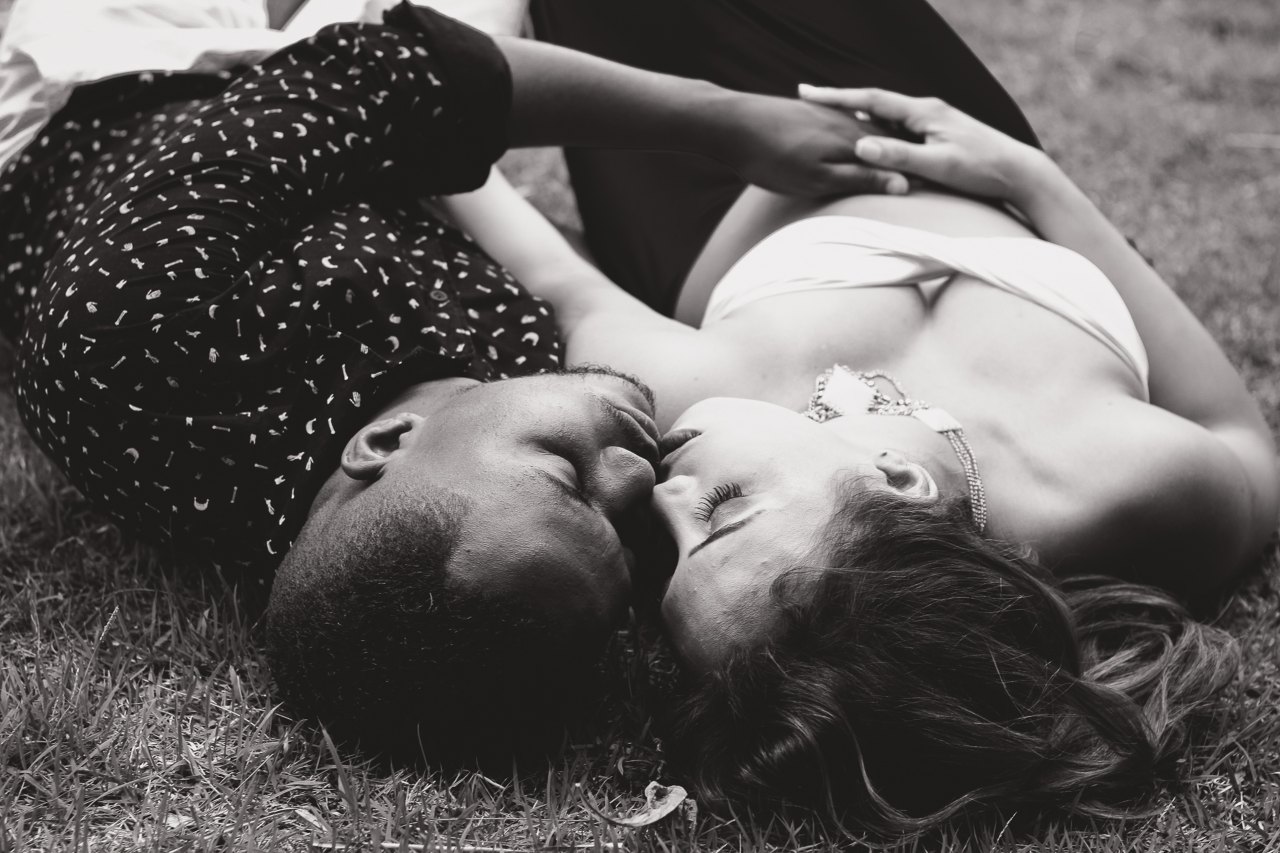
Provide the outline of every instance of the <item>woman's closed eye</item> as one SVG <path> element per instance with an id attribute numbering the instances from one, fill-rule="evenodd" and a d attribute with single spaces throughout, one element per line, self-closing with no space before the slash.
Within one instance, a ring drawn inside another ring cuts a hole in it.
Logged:
<path id="1" fill-rule="evenodd" d="M 693 516 L 704 523 L 709 523 L 715 515 L 716 511 L 722 504 L 743 497 L 741 485 L 734 483 L 718 485 L 700 498 L 693 509 Z"/>

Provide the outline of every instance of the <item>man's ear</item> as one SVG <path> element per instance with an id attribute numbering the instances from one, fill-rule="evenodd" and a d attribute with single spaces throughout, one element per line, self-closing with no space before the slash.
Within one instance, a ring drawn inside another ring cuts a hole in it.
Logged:
<path id="1" fill-rule="evenodd" d="M 342 455 L 341 466 L 346 475 L 357 480 L 372 481 L 380 476 L 388 460 L 404 447 L 404 437 L 424 419 L 419 414 L 401 413 L 394 416 L 371 422 L 359 430 L 348 442 Z"/>
<path id="2" fill-rule="evenodd" d="M 889 487 L 901 495 L 930 503 L 936 502 L 940 496 L 940 490 L 931 473 L 922 464 L 909 460 L 896 450 L 884 450 L 875 459 L 875 466 L 884 473 Z"/>

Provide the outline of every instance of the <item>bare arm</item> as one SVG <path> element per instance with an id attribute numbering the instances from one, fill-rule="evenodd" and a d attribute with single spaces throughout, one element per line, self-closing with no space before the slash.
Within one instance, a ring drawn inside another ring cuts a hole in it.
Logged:
<path id="1" fill-rule="evenodd" d="M 1015 204 L 1045 238 L 1072 249 L 1089 258 L 1112 280 L 1130 311 L 1149 354 L 1151 402 L 1207 429 L 1226 452 L 1217 451 L 1216 493 L 1199 494 L 1200 503 L 1220 495 L 1223 506 L 1234 507 L 1241 524 L 1222 517 L 1220 525 L 1237 554 L 1236 568 L 1255 559 L 1276 524 L 1278 495 L 1276 450 L 1269 428 L 1242 379 L 1205 328 L 1163 280 L 1071 180 L 1046 157 L 1028 173 Z M 1225 476 L 1243 484 L 1246 489 L 1232 489 Z M 1221 514 L 1222 505 L 1212 508 Z"/>
<path id="2" fill-rule="evenodd" d="M 645 71 L 557 46 L 518 38 L 500 37 L 495 40 L 510 66 L 514 94 L 507 128 L 512 147 L 555 145 L 571 147 L 604 147 L 680 151 L 714 158 L 730 166 L 749 182 L 770 189 L 806 196 L 829 195 L 906 188 L 901 175 L 863 165 L 855 150 L 856 140 L 866 132 L 868 125 L 845 112 L 799 100 L 736 92 L 705 82 Z"/>
<path id="3" fill-rule="evenodd" d="M 508 140 L 514 147 L 548 145 L 665 149 L 699 154 L 721 160 L 754 184 L 802 196 L 878 191 L 904 192 L 907 185 L 900 173 L 868 167 L 858 160 L 854 145 L 869 125 L 845 112 L 797 100 L 735 92 L 704 82 L 644 71 L 563 48 L 518 38 L 500 37 L 494 40 L 510 65 L 513 91 L 508 123 Z M 571 353 L 574 331 L 584 318 L 607 311 L 611 317 L 632 322 L 668 322 L 615 286 L 569 248 L 561 236 L 498 175 L 482 190 L 452 198 L 446 203 L 461 226 L 533 292 L 555 304 Z"/>
<path id="4" fill-rule="evenodd" d="M 736 361 L 698 330 L 658 313 L 621 289 L 575 252 L 557 230 L 506 182 L 496 168 L 483 189 L 442 199 L 456 221 L 533 293 L 552 302 L 564 340 L 567 364 L 602 363 L 638 376 L 656 391 L 658 421 L 665 429 L 687 406 L 706 396 Z"/>
<path id="5" fill-rule="evenodd" d="M 441 201 L 458 224 L 532 293 L 551 302 L 556 310 L 557 321 L 573 362 L 574 334 L 584 318 L 605 312 L 625 314 L 634 322 L 670 322 L 624 291 L 574 250 L 556 228 L 512 187 L 496 166 L 484 187 L 472 192 L 443 197 Z"/>

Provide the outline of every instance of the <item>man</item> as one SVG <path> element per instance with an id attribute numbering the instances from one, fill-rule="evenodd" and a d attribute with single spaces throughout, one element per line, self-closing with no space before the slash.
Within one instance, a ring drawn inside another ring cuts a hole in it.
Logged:
<path id="1" fill-rule="evenodd" d="M 17 402 L 31 434 L 84 493 L 126 528 L 181 555 L 195 553 L 233 571 L 264 580 L 282 559 L 268 624 L 277 677 L 294 706 L 372 744 L 434 754 L 469 753 L 481 742 L 505 748 L 556 730 L 554 711 L 625 605 L 630 584 L 617 529 L 652 487 L 656 437 L 644 391 L 626 377 L 600 372 L 537 375 L 560 364 L 553 316 L 460 233 L 418 206 L 418 197 L 477 187 L 506 144 L 623 144 L 709 153 L 778 188 L 809 193 L 876 180 L 851 157 L 859 125 L 836 111 L 647 74 L 545 45 L 487 38 L 438 14 L 405 5 L 389 14 L 385 27 L 333 27 L 237 77 L 202 74 L 127 75 L 83 86 L 1 177 L 5 333 L 17 344 Z"/>

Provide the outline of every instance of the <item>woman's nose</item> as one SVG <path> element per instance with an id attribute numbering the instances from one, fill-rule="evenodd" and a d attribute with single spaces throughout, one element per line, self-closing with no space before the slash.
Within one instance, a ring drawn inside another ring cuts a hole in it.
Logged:
<path id="1" fill-rule="evenodd" d="M 656 479 L 652 465 L 634 452 L 619 446 L 608 446 L 600 454 L 594 485 L 595 497 L 605 512 L 612 517 L 622 514 L 638 504 L 646 503 L 652 493 Z"/>
<path id="2" fill-rule="evenodd" d="M 674 532 L 679 529 L 679 520 L 682 516 L 681 507 L 688 503 L 688 494 L 694 485 L 693 478 L 685 474 L 674 477 L 670 477 L 655 485 L 652 491 L 650 506 L 664 521 L 667 527 Z"/>
<path id="3" fill-rule="evenodd" d="M 665 479 L 654 487 L 650 504 L 651 508 L 661 520 L 663 525 L 674 542 L 678 553 L 685 553 L 693 544 L 695 533 L 689 511 L 697 483 L 694 478 L 688 475 L 678 475 Z"/>

